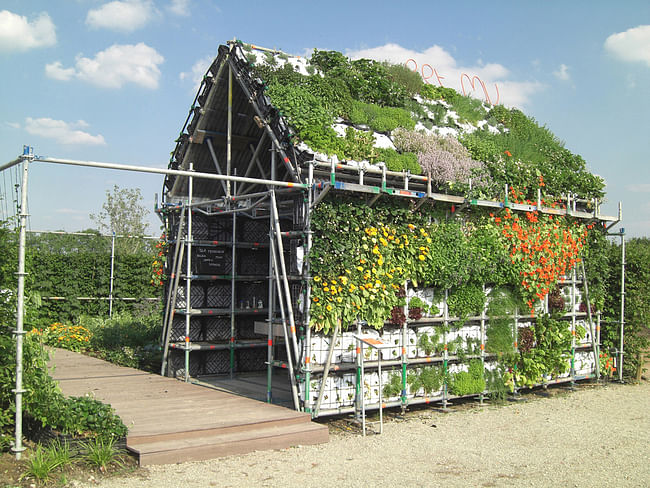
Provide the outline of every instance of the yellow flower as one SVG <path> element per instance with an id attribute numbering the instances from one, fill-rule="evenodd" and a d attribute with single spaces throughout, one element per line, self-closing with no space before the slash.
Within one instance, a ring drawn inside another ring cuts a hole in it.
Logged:
<path id="1" fill-rule="evenodd" d="M 408 224 L 408 228 L 411 230 L 412 230 L 416 227 L 412 224 Z"/>
<path id="2" fill-rule="evenodd" d="M 332 279 L 331 282 L 332 285 L 336 285 L 337 283 L 338 282 L 334 279 Z"/>
<path id="3" fill-rule="evenodd" d="M 343 276 L 342 277 L 341 275 L 340 280 L 343 285 L 347 285 L 348 280 L 347 277 Z"/>
<path id="4" fill-rule="evenodd" d="M 358 266 L 355 268 L 359 271 L 363 271 L 363 267 L 362 266 Z"/>
<path id="5" fill-rule="evenodd" d="M 425 260 L 425 256 L 421 254 L 418 257 L 418 258 L 420 261 L 424 261 Z"/>
<path id="6" fill-rule="evenodd" d="M 316 282 L 318 282 L 322 279 L 318 276 L 316 276 L 312 279 Z"/>
<path id="7" fill-rule="evenodd" d="M 356 286 L 354 284 L 350 284 L 349 290 L 350 292 L 354 292 L 356 290 Z"/>
<path id="8" fill-rule="evenodd" d="M 326 307 L 327 310 L 330 311 L 332 310 L 332 306 L 328 304 Z"/>
<path id="9" fill-rule="evenodd" d="M 384 261 L 382 257 L 379 257 L 378 261 L 377 262 L 379 266 L 382 266 L 384 262 Z"/>
<path id="10" fill-rule="evenodd" d="M 341 297 L 337 297 L 337 302 L 340 303 L 342 302 L 342 298 Z"/>
<path id="11" fill-rule="evenodd" d="M 327 286 L 326 285 L 323 289 L 323 291 L 327 292 L 329 291 L 329 287 Z"/>

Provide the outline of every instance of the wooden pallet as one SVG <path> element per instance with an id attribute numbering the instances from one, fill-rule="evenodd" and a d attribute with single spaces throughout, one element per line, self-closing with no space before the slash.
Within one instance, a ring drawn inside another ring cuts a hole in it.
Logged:
<path id="1" fill-rule="evenodd" d="M 140 465 L 173 463 L 214 458 L 262 450 L 279 449 L 299 445 L 324 443 L 328 441 L 327 426 L 311 422 L 311 415 L 225 392 L 190 384 L 129 368 L 121 367 L 98 359 L 56 348 L 50 365 L 54 368 L 53 376 L 58 382 L 64 394 L 68 396 L 82 396 L 88 394 L 112 406 L 128 427 L 127 448 L 138 457 Z"/>

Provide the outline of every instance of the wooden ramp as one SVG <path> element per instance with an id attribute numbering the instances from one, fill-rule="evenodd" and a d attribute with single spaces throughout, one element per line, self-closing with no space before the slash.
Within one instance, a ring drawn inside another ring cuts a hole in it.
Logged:
<path id="1" fill-rule="evenodd" d="M 138 456 L 140 465 L 174 463 L 195 460 L 203 460 L 261 450 L 279 449 L 294 446 L 328 442 L 328 426 L 311 422 L 311 415 L 229 393 L 191 384 L 130 368 L 117 366 L 105 361 L 56 348 L 50 364 L 55 368 L 52 374 L 66 396 L 82 396 L 88 394 L 112 406 L 128 427 L 127 448 Z"/>

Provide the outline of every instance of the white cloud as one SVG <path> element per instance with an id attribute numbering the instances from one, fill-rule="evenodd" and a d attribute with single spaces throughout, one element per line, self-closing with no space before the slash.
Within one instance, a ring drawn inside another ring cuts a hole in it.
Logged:
<path id="1" fill-rule="evenodd" d="M 67 81 L 71 79 L 75 74 L 75 68 L 63 68 L 61 61 L 57 61 L 46 65 L 45 70 L 46 76 L 50 78 L 62 81 Z"/>
<path id="2" fill-rule="evenodd" d="M 630 62 L 642 62 L 650 67 L 650 25 L 641 25 L 622 32 L 613 34 L 608 37 L 604 44 L 605 49 L 613 55 L 623 61 Z"/>
<path id="3" fill-rule="evenodd" d="M 21 127 L 20 123 L 14 122 L 5 122 L 5 124 L 9 127 L 16 129 L 20 129 Z"/>
<path id="4" fill-rule="evenodd" d="M 189 79 L 193 82 L 193 86 L 195 91 L 199 88 L 204 76 L 214 59 L 214 56 L 204 56 L 204 57 L 196 61 L 192 67 L 190 72 L 181 72 L 179 76 L 182 81 Z"/>
<path id="5" fill-rule="evenodd" d="M 71 124 L 61 120 L 56 120 L 49 118 L 39 118 L 35 119 L 28 117 L 25 122 L 25 130 L 30 134 L 54 140 L 59 143 L 69 145 L 106 145 L 103 135 L 92 135 L 86 132 L 79 130 L 79 127 L 85 128 L 89 125 L 86 122 L 81 120 Z"/>
<path id="6" fill-rule="evenodd" d="M 55 26 L 47 13 L 43 12 L 35 19 L 30 23 L 26 17 L 15 14 L 7 10 L 2 10 L 0 13 L 0 51 L 24 51 L 34 48 L 51 46 L 56 44 L 56 37 Z"/>
<path id="7" fill-rule="evenodd" d="M 46 65 L 45 70 L 48 77 L 63 81 L 69 81 L 72 77 L 106 88 L 121 88 L 124 84 L 131 83 L 150 89 L 157 89 L 161 72 L 158 66 L 164 61 L 164 57 L 153 48 L 143 43 L 135 45 L 114 45 L 96 54 L 94 58 L 77 56 L 74 68 L 64 68 L 59 61 Z"/>
<path id="8" fill-rule="evenodd" d="M 522 106 L 529 100 L 530 96 L 544 88 L 540 82 L 523 82 L 512 80 L 510 71 L 503 65 L 496 63 L 485 64 L 479 60 L 474 65 L 468 66 L 459 65 L 453 56 L 440 46 L 435 45 L 420 52 L 408 49 L 394 43 L 390 43 L 385 45 L 374 48 L 359 50 L 349 50 L 345 53 L 353 59 L 367 58 L 401 64 L 408 63 L 408 67 L 414 69 L 417 64 L 417 69 L 429 83 L 451 87 L 462 93 L 464 87 L 465 93 L 482 99 L 486 98 L 482 86 L 475 76 L 479 77 L 484 84 L 489 97 L 492 103 L 499 103 L 511 106 Z"/>
<path id="9" fill-rule="evenodd" d="M 563 64 L 561 64 L 557 70 L 553 72 L 553 75 L 557 78 L 563 81 L 566 81 L 570 79 L 569 69 L 567 65 Z"/>
<path id="10" fill-rule="evenodd" d="M 172 13 L 179 16 L 189 16 L 190 14 L 189 8 L 190 0 L 172 0 L 167 9 Z"/>
<path id="11" fill-rule="evenodd" d="M 127 0 L 121 1 L 117 0 L 105 4 L 98 8 L 89 11 L 86 18 L 86 24 L 94 28 L 102 28 L 112 30 L 127 32 L 131 32 L 144 26 L 149 22 L 156 12 L 155 6 L 151 0 Z"/>

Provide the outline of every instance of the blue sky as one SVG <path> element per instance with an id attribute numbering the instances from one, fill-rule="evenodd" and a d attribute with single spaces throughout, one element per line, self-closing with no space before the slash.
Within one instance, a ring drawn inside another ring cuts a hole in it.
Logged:
<path id="1" fill-rule="evenodd" d="M 11 160 L 21 153 L 23 144 L 33 145 L 36 155 L 165 167 L 194 97 L 197 82 L 220 44 L 234 38 L 295 54 L 306 55 L 314 48 L 339 50 L 351 56 L 373 56 L 403 63 L 410 58 L 435 69 L 445 85 L 460 89 L 461 73 L 480 76 L 494 102 L 497 85 L 501 102 L 519 108 L 550 128 L 572 151 L 584 156 L 590 170 L 606 178 L 608 195 L 603 211 L 614 216 L 618 201 L 623 201 L 624 227 L 630 236 L 650 236 L 650 44 L 650 3 L 646 0 L 617 2 L 594 0 L 581 1 L 401 2 L 336 1 L 320 2 L 227 2 L 207 0 L 0 0 L 0 164 Z M 140 187 L 149 207 L 163 184 L 160 177 L 39 164 L 33 166 L 29 188 L 32 229 L 76 231 L 91 226 L 88 215 L 99 212 L 106 190 L 117 184 L 123 187 Z M 0 192 L 11 189 L 13 174 L 0 175 Z M 152 216 L 150 231 L 157 234 L 159 225 Z"/>

